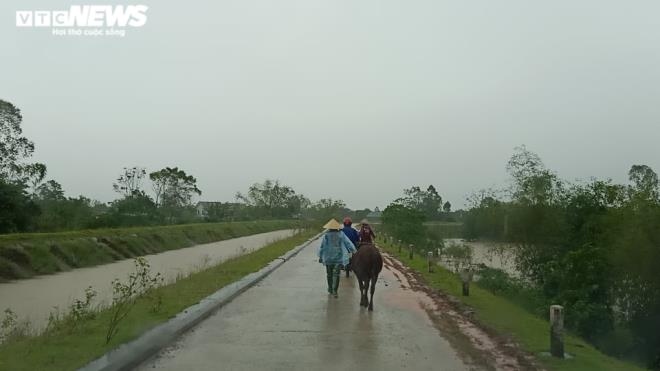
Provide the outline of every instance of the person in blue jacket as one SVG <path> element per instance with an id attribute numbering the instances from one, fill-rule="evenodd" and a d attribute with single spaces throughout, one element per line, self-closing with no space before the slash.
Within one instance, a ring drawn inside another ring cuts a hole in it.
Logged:
<path id="1" fill-rule="evenodd" d="M 350 239 L 354 246 L 357 248 L 357 247 L 359 240 L 359 235 L 357 230 L 352 227 L 352 221 L 350 217 L 345 217 L 343 221 L 344 226 L 342 230 L 346 236 Z"/>
<path id="2" fill-rule="evenodd" d="M 350 217 L 345 217 L 343 221 L 343 227 L 342 231 L 352 242 L 356 249 L 359 248 L 359 234 L 357 230 L 352 227 L 352 221 Z M 346 277 L 349 277 L 350 267 L 350 258 L 349 260 L 349 264 L 344 267 L 346 273 Z"/>
<path id="3" fill-rule="evenodd" d="M 348 266 L 350 254 L 357 251 L 350 239 L 340 230 L 341 226 L 335 219 L 331 219 L 323 228 L 328 229 L 322 238 L 322 242 L 318 252 L 319 262 L 326 266 L 326 272 L 328 288 L 328 293 L 338 298 L 338 290 L 340 271 L 342 266 Z"/>

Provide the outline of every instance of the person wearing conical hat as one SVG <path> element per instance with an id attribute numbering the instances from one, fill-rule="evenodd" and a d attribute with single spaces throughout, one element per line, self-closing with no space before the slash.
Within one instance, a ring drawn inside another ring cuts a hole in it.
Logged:
<path id="1" fill-rule="evenodd" d="M 356 251 L 354 246 L 350 239 L 341 231 L 342 225 L 334 219 L 332 219 L 322 227 L 327 230 L 323 236 L 321 245 L 318 252 L 319 262 L 326 266 L 326 275 L 328 287 L 328 293 L 338 298 L 338 291 L 340 271 L 342 266 L 346 266 L 349 261 L 350 254 Z"/>

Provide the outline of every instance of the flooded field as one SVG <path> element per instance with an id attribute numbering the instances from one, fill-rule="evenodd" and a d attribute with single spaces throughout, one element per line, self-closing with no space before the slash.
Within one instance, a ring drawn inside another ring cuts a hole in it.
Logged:
<path id="1" fill-rule="evenodd" d="M 65 310 L 75 298 L 84 298 L 84 290 L 91 285 L 98 293 L 96 304 L 108 303 L 112 298 L 111 281 L 115 278 L 125 279 L 135 268 L 132 258 L 113 263 L 93 267 L 76 269 L 71 271 L 0 284 L 0 312 L 9 308 L 19 316 L 19 320 L 29 320 L 33 327 L 39 329 L 46 324 L 49 313 L 58 309 Z M 165 282 L 171 282 L 180 276 L 184 276 L 236 256 L 259 249 L 272 242 L 291 236 L 294 230 L 281 230 L 184 248 L 146 256 L 151 266 L 152 272 L 159 272 L 164 276 Z"/>
<path id="2" fill-rule="evenodd" d="M 484 264 L 489 267 L 494 268 L 501 269 L 513 276 L 517 275 L 514 263 L 514 246 L 507 243 L 483 241 L 466 241 L 462 239 L 445 239 L 445 247 L 454 244 L 471 246 L 473 252 L 472 261 L 475 264 Z"/>

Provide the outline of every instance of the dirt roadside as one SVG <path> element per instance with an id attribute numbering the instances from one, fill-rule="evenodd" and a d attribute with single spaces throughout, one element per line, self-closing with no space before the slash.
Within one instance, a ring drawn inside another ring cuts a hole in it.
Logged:
<path id="1" fill-rule="evenodd" d="M 525 352 L 511 339 L 497 333 L 480 322 L 476 319 L 474 310 L 447 294 L 426 285 L 422 276 L 417 272 L 407 267 L 394 257 L 382 251 L 384 259 L 384 268 L 392 272 L 402 289 L 414 292 L 417 300 L 432 321 L 434 325 L 451 344 L 465 361 L 473 365 L 476 369 L 499 370 L 544 370 L 535 360 L 533 356 Z"/>

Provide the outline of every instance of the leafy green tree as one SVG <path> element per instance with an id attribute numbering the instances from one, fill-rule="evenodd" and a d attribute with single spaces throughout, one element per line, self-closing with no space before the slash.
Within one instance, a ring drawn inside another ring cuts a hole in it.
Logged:
<path id="1" fill-rule="evenodd" d="M 48 198 L 39 198 L 37 202 L 42 211 L 38 219 L 38 227 L 39 231 L 61 231 L 83 229 L 94 227 L 95 223 L 96 214 L 94 210 L 95 202 L 90 199 L 83 196 L 76 198 L 67 198 L 60 196 L 56 190 L 55 192 L 51 193 L 54 197 Z"/>
<path id="2" fill-rule="evenodd" d="M 443 211 L 446 213 L 450 213 L 451 211 L 451 207 L 452 207 L 450 202 L 448 201 L 446 201 L 443 206 Z"/>
<path id="3" fill-rule="evenodd" d="M 422 203 L 423 207 L 423 211 L 425 214 L 427 219 L 433 219 L 437 217 L 442 206 L 442 198 L 437 191 L 433 185 L 429 185 L 426 191 L 423 196 L 423 201 Z"/>
<path id="4" fill-rule="evenodd" d="M 640 198 L 644 200 L 658 201 L 659 197 L 659 185 L 658 176 L 648 165 L 633 165 L 629 172 L 629 181 L 633 184 L 630 188 L 631 196 L 636 198 Z"/>
<path id="5" fill-rule="evenodd" d="M 39 208 L 28 196 L 23 185 L 18 183 L 5 181 L 0 177 L 0 233 L 7 233 L 28 231 L 33 229 L 36 219 L 40 212 Z"/>
<path id="6" fill-rule="evenodd" d="M 131 195 L 114 201 L 110 204 L 109 217 L 111 226 L 123 226 L 146 225 L 156 224 L 159 220 L 159 214 L 156 205 L 151 197 L 142 191 L 134 191 Z"/>
<path id="7" fill-rule="evenodd" d="M 110 208 L 114 210 L 113 211 L 123 215 L 140 216 L 154 216 L 156 213 L 156 205 L 150 196 L 141 191 L 135 191 L 132 195 L 113 201 Z"/>
<path id="8" fill-rule="evenodd" d="M 197 181 L 195 177 L 176 167 L 173 168 L 167 167 L 157 171 L 153 172 L 149 174 L 155 194 L 155 199 L 154 203 L 158 206 L 159 212 L 165 219 L 168 223 L 187 222 L 191 222 L 196 220 L 196 213 L 191 204 L 193 195 L 201 195 L 201 191 L 197 186 Z M 146 202 L 143 196 L 140 200 Z"/>
<path id="9" fill-rule="evenodd" d="M 31 156 L 34 150 L 34 143 L 22 135 L 22 130 L 21 126 L 22 120 L 22 115 L 19 109 L 12 104 L 4 100 L 0 100 L 0 178 L 8 179 L 12 179 L 23 173 L 24 165 L 23 160 Z"/>
<path id="10" fill-rule="evenodd" d="M 442 197 L 437 192 L 434 186 L 430 185 L 424 192 L 420 187 L 416 186 L 404 190 L 404 197 L 400 198 L 395 201 L 397 203 L 424 213 L 427 219 L 433 219 L 437 217 L 438 213 L 442 206 Z"/>
<path id="11" fill-rule="evenodd" d="M 39 207 L 33 202 L 26 199 L 28 186 L 32 186 L 32 194 L 44 178 L 46 173 L 46 166 L 42 164 L 26 164 L 25 160 L 31 156 L 34 150 L 34 143 L 22 135 L 22 115 L 19 109 L 9 102 L 0 99 L 0 233 L 22 231 L 33 229 L 36 218 L 40 212 Z"/>
<path id="12" fill-rule="evenodd" d="M 306 218 L 321 221 L 325 221 L 333 218 L 341 220 L 343 216 L 348 215 L 349 211 L 346 207 L 345 203 L 341 200 L 334 200 L 330 198 L 325 198 L 313 203 L 309 207 L 304 210 L 304 215 Z"/>
<path id="13" fill-rule="evenodd" d="M 109 226 L 111 225 L 98 224 L 97 216 L 101 213 L 99 206 L 104 206 L 97 201 L 93 201 L 83 196 L 76 198 L 66 198 L 61 185 L 54 180 L 48 180 L 37 187 L 33 197 L 41 212 L 37 220 L 38 231 L 60 231 Z"/>
<path id="14" fill-rule="evenodd" d="M 382 215 L 382 220 L 385 228 L 390 234 L 396 238 L 409 243 L 418 243 L 425 238 L 426 229 L 423 224 L 425 220 L 425 216 L 423 212 L 413 208 L 394 202 L 386 207 Z"/>
<path id="15" fill-rule="evenodd" d="M 122 173 L 113 184 L 113 189 L 126 197 L 142 192 L 142 182 L 146 175 L 146 171 L 145 168 L 135 166 L 130 168 L 124 168 Z"/>
<path id="16" fill-rule="evenodd" d="M 36 196 L 37 190 L 39 186 L 44 180 L 47 173 L 47 168 L 45 164 L 39 163 L 33 163 L 23 167 L 22 176 L 22 182 L 30 186 L 32 196 Z"/>
<path id="17" fill-rule="evenodd" d="M 408 189 L 404 189 L 404 196 L 394 201 L 408 208 L 417 210 L 422 211 L 424 210 L 424 193 L 419 186 L 414 186 Z"/>
<path id="18" fill-rule="evenodd" d="M 556 197 L 560 195 L 562 185 L 555 174 L 547 169 L 538 155 L 530 151 L 524 146 L 515 148 L 515 152 L 507 164 L 507 169 L 513 180 L 513 184 L 511 192 L 512 198 L 521 203 L 535 205 L 545 205 L 556 201 Z"/>
<path id="19" fill-rule="evenodd" d="M 64 192 L 62 188 L 61 184 L 60 184 L 54 180 L 50 180 L 42 184 L 37 187 L 36 195 L 39 200 L 65 200 Z"/>
<path id="20" fill-rule="evenodd" d="M 175 167 L 173 168 L 167 167 L 158 171 L 150 173 L 149 177 L 153 183 L 153 187 L 156 194 L 155 202 L 159 205 L 167 207 L 174 208 L 190 206 L 193 195 L 201 195 L 202 193 L 197 186 L 197 179 L 191 175 L 186 174 L 186 172 Z"/>
<path id="21" fill-rule="evenodd" d="M 239 192 L 235 195 L 237 200 L 244 203 L 249 207 L 253 209 L 258 217 L 291 217 L 300 214 L 301 210 L 309 205 L 309 200 L 303 196 L 297 194 L 291 187 L 280 184 L 278 180 L 273 181 L 268 179 L 262 183 L 256 183 L 251 186 L 245 195 Z"/>
<path id="22" fill-rule="evenodd" d="M 614 282 L 612 297 L 618 309 L 615 313 L 619 322 L 629 328 L 635 336 L 633 350 L 636 356 L 640 356 L 647 360 L 649 368 L 660 368 L 660 335 L 657 330 L 660 326 L 660 276 L 657 272 L 657 263 L 660 258 L 660 201 L 654 194 L 657 190 L 657 176 L 651 168 L 645 165 L 635 165 L 630 170 L 629 174 L 632 185 L 625 190 L 618 190 L 622 194 L 627 195 L 622 205 L 609 209 L 603 223 L 604 242 L 610 246 L 610 263 L 613 268 L 611 272 Z"/>
<path id="23" fill-rule="evenodd" d="M 507 212 L 511 207 L 504 202 L 499 200 L 493 195 L 488 195 L 482 194 L 482 197 L 478 204 L 472 207 L 463 218 L 464 226 L 463 230 L 466 238 L 470 239 L 485 238 L 491 240 L 499 241 L 507 239 L 506 230 L 506 216 Z M 475 199 L 481 196 L 473 196 Z"/>

